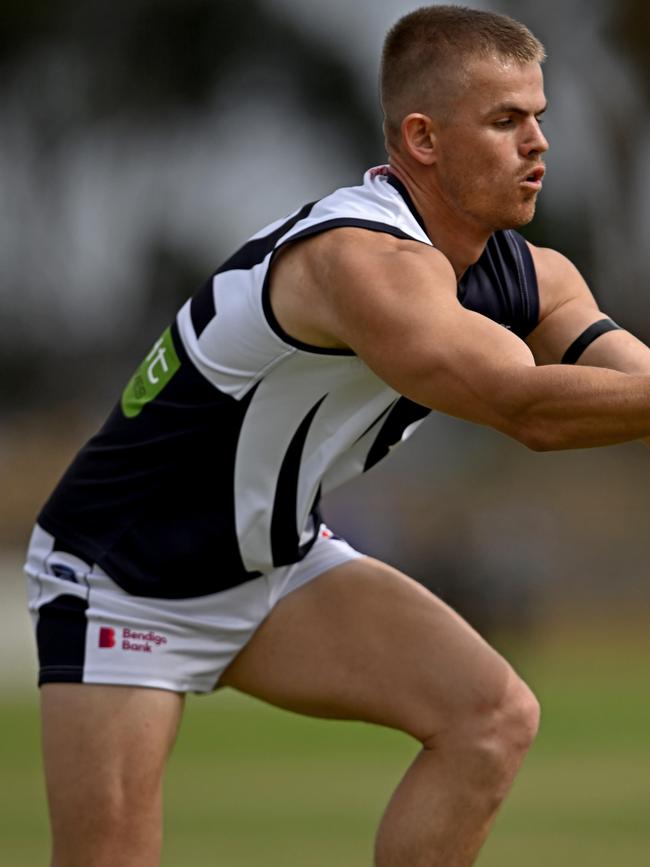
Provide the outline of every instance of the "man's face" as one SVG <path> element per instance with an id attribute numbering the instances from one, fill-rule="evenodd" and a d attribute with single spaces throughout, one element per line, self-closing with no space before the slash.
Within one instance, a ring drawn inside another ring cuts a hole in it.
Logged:
<path id="1" fill-rule="evenodd" d="M 542 157 L 549 146 L 540 129 L 540 117 L 546 107 L 541 68 L 538 63 L 519 64 L 495 58 L 475 60 L 470 64 L 466 80 L 459 84 L 459 97 L 454 111 L 447 123 L 438 126 L 436 134 L 437 144 L 436 162 L 433 166 L 438 190 L 448 208 L 462 219 L 489 231 L 521 226 L 532 220 L 543 173 Z"/>

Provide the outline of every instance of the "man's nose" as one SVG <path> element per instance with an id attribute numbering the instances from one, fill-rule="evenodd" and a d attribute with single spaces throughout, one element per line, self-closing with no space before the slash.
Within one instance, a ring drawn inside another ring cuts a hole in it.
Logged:
<path id="1" fill-rule="evenodd" d="M 529 156 L 536 153 L 545 153 L 549 148 L 549 144 L 542 131 L 539 121 L 534 117 L 525 129 L 527 133 L 519 147 L 523 156 Z"/>

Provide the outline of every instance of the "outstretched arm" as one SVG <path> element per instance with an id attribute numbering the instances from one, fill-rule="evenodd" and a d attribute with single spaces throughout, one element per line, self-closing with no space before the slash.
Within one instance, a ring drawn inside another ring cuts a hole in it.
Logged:
<path id="1" fill-rule="evenodd" d="M 650 436 L 650 377 L 594 367 L 551 364 L 536 366 L 532 352 L 519 338 L 485 317 L 462 308 L 456 297 L 456 280 L 449 262 L 437 251 L 424 245 L 385 236 L 379 243 L 376 235 L 358 230 L 341 230 L 325 234 L 311 250 L 309 274 L 318 285 L 318 319 L 320 332 L 349 347 L 395 390 L 433 409 L 493 427 L 537 450 L 577 448 L 611 444 Z"/>

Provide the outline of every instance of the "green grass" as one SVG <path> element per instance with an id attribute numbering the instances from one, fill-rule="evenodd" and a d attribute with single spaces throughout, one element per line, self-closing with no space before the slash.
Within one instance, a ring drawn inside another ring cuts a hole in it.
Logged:
<path id="1" fill-rule="evenodd" d="M 189 699 L 185 722 L 167 776 L 167 824 L 164 867 L 370 867 L 373 832 L 386 800 L 417 748 L 401 734 L 363 725 L 304 719 L 225 691 L 214 696 Z M 580 641 L 551 643 L 542 653 L 519 658 L 520 667 L 541 697 L 544 710 L 541 734 L 478 862 L 481 867 L 572 867 L 579 863 L 595 867 L 646 867 L 650 845 L 650 701 L 648 686 L 650 639 L 621 639 L 607 645 L 590 635 Z M 34 698 L 6 697 L 0 708 L 0 866 L 35 867 L 47 864 L 47 835 Z"/>

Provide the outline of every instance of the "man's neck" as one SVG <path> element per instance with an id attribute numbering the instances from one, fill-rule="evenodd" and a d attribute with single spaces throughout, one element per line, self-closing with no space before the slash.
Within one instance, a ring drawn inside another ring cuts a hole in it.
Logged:
<path id="1" fill-rule="evenodd" d="M 391 161 L 390 168 L 392 174 L 405 186 L 434 246 L 446 256 L 452 265 L 459 280 L 467 268 L 480 258 L 491 232 L 456 213 L 446 204 L 442 196 L 438 195 L 433 187 L 424 184 L 404 167 L 395 161 Z"/>

